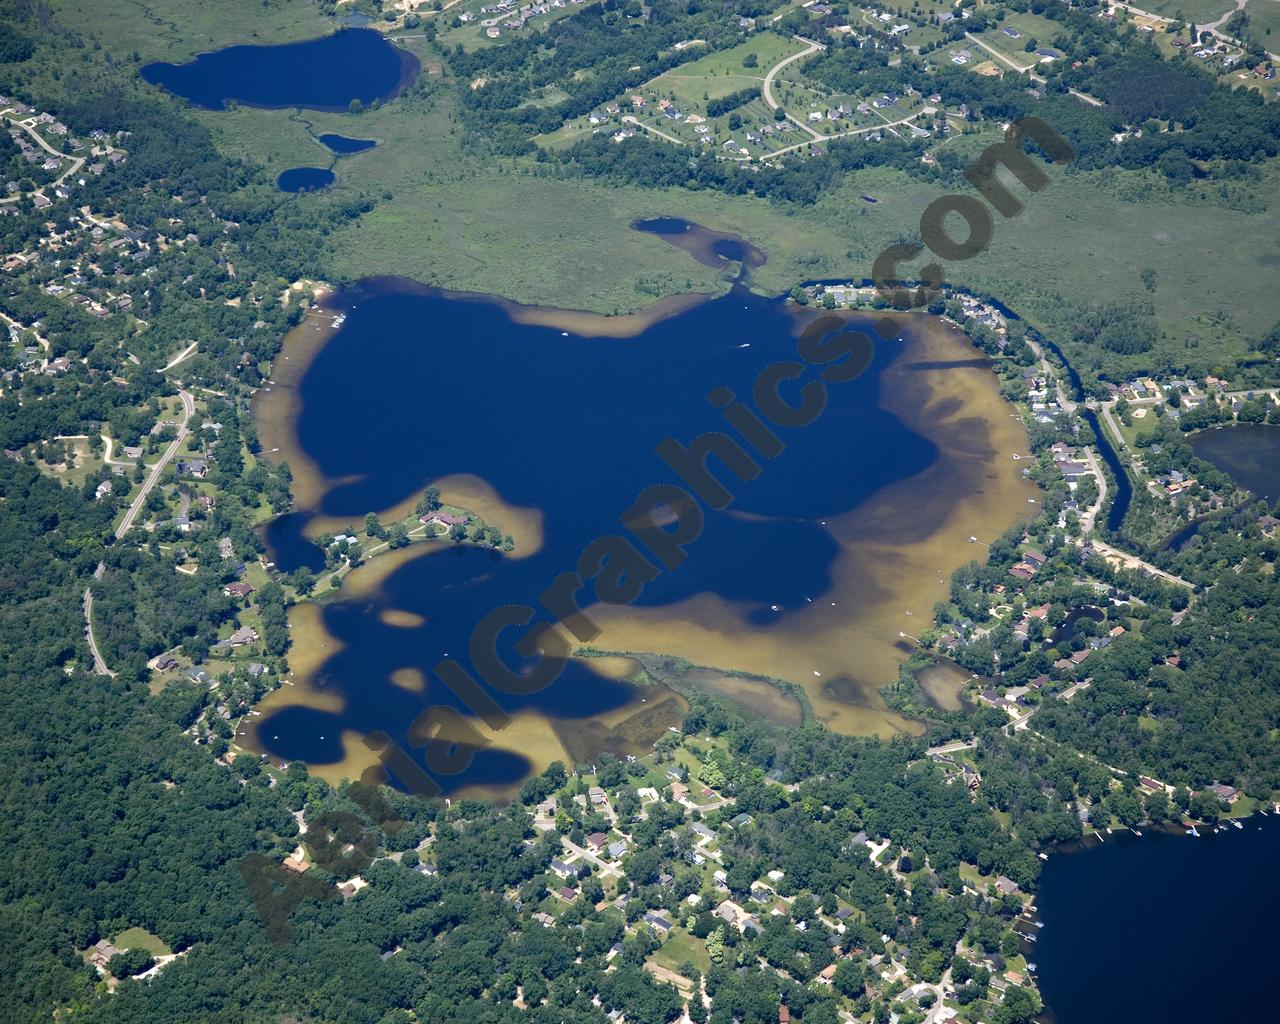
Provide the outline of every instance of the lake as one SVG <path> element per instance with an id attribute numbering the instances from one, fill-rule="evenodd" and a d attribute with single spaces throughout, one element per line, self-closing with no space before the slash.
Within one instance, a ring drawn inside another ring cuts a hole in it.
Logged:
<path id="1" fill-rule="evenodd" d="M 1100 846 L 1050 856 L 1037 889 L 1038 917 L 1045 925 L 1026 955 L 1038 965 L 1038 981 L 1054 1024 L 1095 1024 L 1100 1021 L 1148 1024 L 1197 1024 L 1207 1018 L 1229 1022 L 1275 1020 L 1274 995 L 1267 980 L 1275 969 L 1275 923 L 1280 913 L 1280 898 L 1272 877 L 1280 854 L 1280 822 L 1275 815 L 1243 820 L 1243 830 L 1229 829 L 1216 836 L 1204 829 L 1201 838 L 1145 830 L 1140 840 L 1127 831 L 1113 834 Z"/>
<path id="2" fill-rule="evenodd" d="M 298 167 L 285 170 L 278 176 L 276 181 L 277 187 L 286 192 L 299 192 L 320 190 L 330 185 L 336 180 L 334 172 L 326 168 L 304 167 Z"/>
<path id="3" fill-rule="evenodd" d="M 203 54 L 184 64 L 156 62 L 141 67 L 142 78 L 207 109 L 224 110 L 228 102 L 268 108 L 297 107 L 333 111 L 346 111 L 354 99 L 365 105 L 392 98 L 413 82 L 421 68 L 416 56 L 390 43 L 379 32 L 355 27 L 313 40 L 279 45 L 238 45 Z"/>
<path id="4" fill-rule="evenodd" d="M 377 146 L 377 141 L 349 137 L 334 133 L 325 133 L 317 136 L 318 140 L 335 153 L 342 155 L 347 155 L 362 152 Z"/>
<path id="5" fill-rule="evenodd" d="M 1261 497 L 1273 499 L 1280 495 L 1280 425 L 1241 423 L 1197 432 L 1190 437 L 1190 443 L 1197 456 L 1228 474 L 1238 483 Z"/>
<path id="6" fill-rule="evenodd" d="M 266 535 L 273 557 L 284 569 L 318 557 L 309 536 L 357 530 L 370 510 L 390 520 L 406 515 L 429 482 L 438 483 L 447 502 L 470 509 L 516 538 L 512 554 L 436 541 L 378 557 L 349 576 L 338 596 L 293 610 L 293 684 L 267 697 L 242 742 L 333 778 L 354 777 L 370 759 L 359 738 L 375 728 L 403 738 L 418 711 L 434 703 L 462 704 L 429 673 L 443 656 L 466 663 L 472 627 L 494 608 L 537 600 L 594 538 L 620 531 L 618 518 L 644 487 L 677 479 L 652 450 L 658 442 L 727 428 L 706 395 L 718 385 L 747 396 L 762 368 L 795 355 L 796 333 L 809 314 L 737 287 L 721 298 L 679 297 L 631 318 L 535 309 L 485 297 L 452 295 L 399 280 L 375 280 L 341 292 L 293 332 L 255 409 L 264 448 L 290 461 L 299 512 L 273 522 Z M 831 390 L 829 406 L 813 425 L 784 432 L 786 449 L 747 484 L 731 478 L 738 501 L 712 513 L 683 565 L 652 580 L 632 606 L 597 605 L 589 613 L 603 631 L 591 646 L 617 652 L 649 652 L 803 686 L 818 717 L 837 730 L 887 736 L 921 730 L 886 707 L 877 688 L 892 681 L 912 645 L 903 635 L 925 629 L 954 569 L 973 556 L 969 535 L 986 539 L 1034 512 L 1035 487 L 1022 479 L 1009 453 L 1026 450 L 1026 434 L 1001 399 L 988 364 L 963 336 L 933 317 L 902 317 L 903 340 L 880 344 L 868 372 Z M 681 699 L 666 688 L 640 688 L 593 660 L 570 658 L 555 684 L 528 696 L 500 698 L 512 722 L 496 733 L 474 719 L 464 743 L 484 748 L 445 789 L 501 793 L 554 758 L 577 763 L 604 751 L 642 753 L 682 714 Z M 347 319 L 336 332 L 328 325 L 340 311 Z"/>

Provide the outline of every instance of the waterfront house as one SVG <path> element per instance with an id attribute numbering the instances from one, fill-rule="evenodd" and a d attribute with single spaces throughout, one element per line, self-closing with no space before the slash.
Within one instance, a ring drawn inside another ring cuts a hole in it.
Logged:
<path id="1" fill-rule="evenodd" d="M 440 525 L 447 530 L 456 525 L 466 525 L 470 521 L 466 515 L 457 515 L 441 510 L 436 510 L 419 517 L 419 522 L 425 525 Z"/>

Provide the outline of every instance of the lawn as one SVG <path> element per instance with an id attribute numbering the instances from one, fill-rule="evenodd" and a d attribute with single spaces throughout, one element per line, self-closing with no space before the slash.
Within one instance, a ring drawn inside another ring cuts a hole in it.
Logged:
<path id="1" fill-rule="evenodd" d="M 112 940 L 112 944 L 120 949 L 143 949 L 155 956 L 169 955 L 172 951 L 160 938 L 140 927 L 132 927 L 121 932 Z"/>
<path id="2" fill-rule="evenodd" d="M 102 0 L 51 0 L 60 20 L 115 54 L 137 54 L 143 62 L 157 60 L 182 62 L 199 53 L 238 43 L 282 43 L 311 38 L 333 32 L 338 23 L 322 14 L 314 0 L 218 0 L 214 3 L 192 3 L 188 0 L 147 0 L 143 2 L 111 4 L 111 12 L 104 12 Z"/>
<path id="3" fill-rule="evenodd" d="M 705 973 L 710 969 L 710 960 L 706 952 L 705 943 L 682 929 L 673 929 L 670 936 L 653 955 L 652 959 L 658 964 L 678 973 L 681 964 L 686 961 L 692 962 L 700 972 Z"/>
<path id="4" fill-rule="evenodd" d="M 1062 33 L 1062 27 L 1040 16 L 1028 13 L 1010 13 L 1001 23 L 977 36 L 989 46 L 1003 54 L 1022 68 L 1039 63 L 1040 57 L 1025 50 L 1028 41 L 1035 40 L 1037 46 L 1052 47 L 1051 40 Z M 1018 33 L 1017 37 L 1009 36 L 1009 31 Z"/>

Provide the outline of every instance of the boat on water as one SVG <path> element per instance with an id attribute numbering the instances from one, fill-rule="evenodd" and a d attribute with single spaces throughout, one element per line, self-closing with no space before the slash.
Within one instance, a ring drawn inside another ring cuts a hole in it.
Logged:
<path id="1" fill-rule="evenodd" d="M 1200 834 L 1194 825 L 1186 830 L 1186 834 L 1197 837 L 1199 837 Z"/>
<path id="2" fill-rule="evenodd" d="M 1038 969 L 1038 965 L 1029 961 L 1027 964 L 1028 971 L 1034 972 Z"/>
<path id="3" fill-rule="evenodd" d="M 1049 859 L 1047 854 L 1043 852 L 1037 854 L 1039 858 L 1045 861 Z"/>
<path id="4" fill-rule="evenodd" d="M 1243 826 L 1241 822 L 1237 820 L 1233 820 L 1232 825 L 1237 829 L 1243 830 Z"/>
<path id="5" fill-rule="evenodd" d="M 1038 937 L 1033 934 L 1024 934 L 1024 938 L 1028 941 L 1033 943 L 1038 941 Z"/>

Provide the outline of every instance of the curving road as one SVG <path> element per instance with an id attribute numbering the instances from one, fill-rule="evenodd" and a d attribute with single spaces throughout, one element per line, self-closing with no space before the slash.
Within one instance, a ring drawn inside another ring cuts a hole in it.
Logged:
<path id="1" fill-rule="evenodd" d="M 762 97 L 769 109 L 777 109 L 780 105 L 772 95 L 772 85 L 775 77 L 780 70 L 792 63 L 804 59 L 813 54 L 826 49 L 826 45 L 798 36 L 793 36 L 796 40 L 806 44 L 806 48 L 802 51 L 782 59 L 768 70 L 762 84 Z M 802 121 L 788 113 L 787 118 L 817 140 L 825 138 Z"/>
<path id="2" fill-rule="evenodd" d="M 183 410 L 176 437 L 151 469 L 117 529 L 114 534 L 117 540 L 122 539 L 132 527 L 150 492 L 159 480 L 165 468 L 172 461 L 189 432 L 189 422 L 195 411 L 194 400 L 190 394 L 180 388 L 179 393 Z M 110 670 L 97 647 L 92 625 L 92 596 L 91 586 L 85 589 L 83 597 L 87 639 L 94 663 L 94 669 L 97 674 L 114 677 L 115 673 Z M 100 561 L 94 572 L 94 579 L 102 579 L 106 564 Z"/>
<path id="3" fill-rule="evenodd" d="M 79 157 L 71 157 L 53 148 L 35 129 L 10 115 L 6 113 L 4 120 L 28 133 L 41 148 L 60 159 L 71 159 L 71 165 L 53 181 L 35 190 L 37 192 L 60 185 L 71 175 L 79 171 L 85 164 L 85 158 Z M 20 195 L 9 197 L 0 202 L 15 202 L 24 197 Z"/>
<path id="4" fill-rule="evenodd" d="M 1206 30 L 1219 39 L 1244 49 L 1247 49 L 1239 39 L 1219 30 L 1217 26 L 1223 24 L 1239 9 L 1243 9 L 1244 5 L 1240 0 L 1235 0 L 1237 8 L 1228 11 L 1216 21 L 1198 26 L 1202 32 Z M 1111 4 L 1112 8 L 1119 8 L 1135 14 L 1147 17 L 1155 21 L 1167 24 L 1175 20 L 1140 8 L 1129 3 L 1112 0 Z M 1280 61 L 1280 54 L 1266 51 L 1269 58 L 1274 61 Z"/>
<path id="5" fill-rule="evenodd" d="M 823 44 L 797 36 L 796 39 L 807 44 L 806 48 L 800 52 L 784 58 L 770 68 L 764 79 L 762 89 L 762 97 L 769 109 L 776 109 L 779 105 L 772 95 L 772 84 L 775 77 L 781 69 L 796 61 L 803 59 L 826 48 Z"/>
<path id="6" fill-rule="evenodd" d="M 97 646 L 93 631 L 91 614 L 93 598 L 91 589 L 86 587 L 83 597 L 84 614 L 86 622 L 86 631 L 87 641 L 93 658 L 95 674 L 104 675 L 114 678 L 115 673 L 109 669 Z M 99 562 L 99 569 L 103 568 L 103 564 Z M 95 577 L 100 575 L 96 570 Z"/>

